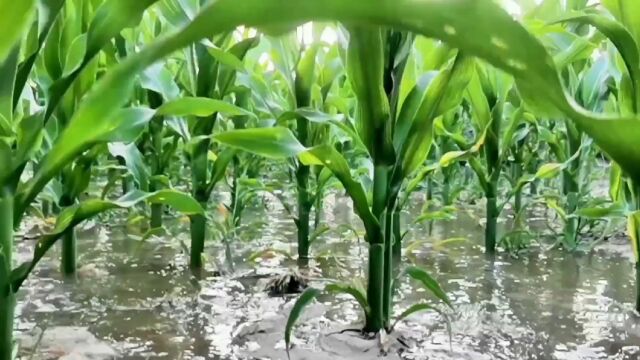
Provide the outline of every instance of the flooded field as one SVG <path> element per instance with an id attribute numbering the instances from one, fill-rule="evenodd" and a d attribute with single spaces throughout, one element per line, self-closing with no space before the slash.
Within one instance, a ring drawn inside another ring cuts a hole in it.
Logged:
<path id="1" fill-rule="evenodd" d="M 87 226 L 79 235 L 79 270 L 77 280 L 64 280 L 58 272 L 55 252 L 42 263 L 21 292 L 18 328 L 21 359 L 287 359 L 283 341 L 284 325 L 295 296 L 271 297 L 263 290 L 268 279 L 295 269 L 295 262 L 281 253 L 295 253 L 295 229 L 291 220 L 280 210 L 252 212 L 237 239 L 230 244 L 230 254 L 220 243 L 207 245 L 209 271 L 198 281 L 189 271 L 182 243 L 188 239 L 187 225 L 174 220 L 172 234 L 141 241 L 128 236 L 128 229 L 97 224 Z M 455 310 L 447 312 L 451 325 L 451 341 L 444 321 L 436 312 L 418 313 L 397 324 L 395 336 L 384 339 L 382 344 L 346 330 L 362 326 L 362 316 L 354 302 L 346 297 L 325 296 L 307 310 L 295 330 L 291 359 L 376 359 L 383 348 L 390 359 L 640 359 L 640 317 L 633 312 L 634 286 L 629 244 L 623 238 L 610 240 L 589 254 L 575 254 L 535 247 L 518 259 L 504 254 L 490 259 L 483 254 L 481 225 L 465 211 L 459 211 L 457 220 L 436 222 L 430 236 L 424 227 L 415 228 L 409 241 L 430 239 L 408 255 L 408 261 L 427 269 L 436 277 L 453 301 Z M 312 286 L 321 286 L 329 281 L 351 279 L 361 271 L 367 249 L 350 232 L 328 232 L 314 243 L 311 252 L 319 256 L 305 274 Z M 339 199 L 325 215 L 329 224 L 357 223 L 344 199 Z M 395 309 L 397 314 L 426 294 L 405 279 Z M 24 239 L 20 244 L 20 257 L 28 258 L 32 243 Z M 269 247 L 284 250 L 256 256 L 256 252 Z M 438 240 L 458 237 L 467 239 L 443 244 Z M 228 258 L 236 263 L 231 272 Z M 243 261 L 253 255 L 254 262 Z"/>

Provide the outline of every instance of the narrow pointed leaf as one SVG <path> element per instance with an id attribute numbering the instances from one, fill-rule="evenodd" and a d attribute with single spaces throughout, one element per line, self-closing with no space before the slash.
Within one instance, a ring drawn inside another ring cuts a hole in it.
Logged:
<path id="1" fill-rule="evenodd" d="M 187 194 L 174 190 L 166 189 L 157 192 L 147 193 L 137 190 L 129 193 L 114 201 L 95 199 L 88 200 L 65 209 L 59 215 L 55 226 L 52 232 L 41 237 L 36 244 L 32 260 L 24 263 L 12 271 L 11 279 L 15 289 L 18 289 L 30 273 L 53 245 L 60 239 L 67 229 L 74 227 L 82 222 L 108 210 L 129 208 L 138 204 L 143 201 L 162 204 L 172 207 L 178 211 L 187 215 L 198 214 L 204 214 L 204 211 L 198 202 Z"/>
<path id="2" fill-rule="evenodd" d="M 427 272 L 415 266 L 409 266 L 404 272 L 412 278 L 418 281 L 428 290 L 439 299 L 452 308 L 452 305 L 446 294 L 442 289 L 436 280 L 430 276 Z"/>
<path id="3" fill-rule="evenodd" d="M 204 117 L 212 115 L 215 113 L 222 113 L 228 116 L 239 115 L 249 115 L 253 116 L 253 114 L 244 109 L 236 106 L 229 102 L 207 98 L 199 97 L 185 97 L 164 103 L 158 110 L 158 115 L 173 116 L 193 116 Z"/>
<path id="4" fill-rule="evenodd" d="M 291 335 L 294 327 L 297 321 L 301 315 L 303 310 L 307 306 L 316 298 L 321 294 L 321 290 L 310 287 L 304 291 L 296 301 L 288 317 L 287 322 L 285 328 L 285 335 L 284 335 L 287 354 L 289 358 L 289 353 L 291 341 Z"/>
<path id="5" fill-rule="evenodd" d="M 243 129 L 229 131 L 218 134 L 214 136 L 215 140 L 223 144 L 269 158 L 276 159 L 283 159 L 296 156 L 305 150 L 305 149 L 289 129 L 282 127 L 267 128 Z"/>

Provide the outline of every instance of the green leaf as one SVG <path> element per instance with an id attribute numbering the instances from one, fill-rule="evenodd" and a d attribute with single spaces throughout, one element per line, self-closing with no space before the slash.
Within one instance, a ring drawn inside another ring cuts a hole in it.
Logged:
<path id="1" fill-rule="evenodd" d="M 560 174 L 560 172 L 567 166 L 563 163 L 548 163 L 540 166 L 536 172 L 534 176 L 538 179 L 549 179 L 555 177 Z"/>
<path id="2" fill-rule="evenodd" d="M 42 113 L 38 113 L 33 115 L 25 117 L 20 121 L 17 142 L 17 148 L 14 157 L 17 165 L 21 165 L 32 159 L 36 151 L 39 151 L 43 138 L 43 128 Z"/>
<path id="3" fill-rule="evenodd" d="M 300 23 L 311 20 L 335 20 L 350 24 L 361 23 L 376 25 L 393 26 L 445 41 L 452 46 L 463 50 L 469 56 L 477 56 L 515 77 L 518 89 L 552 112 L 561 111 L 568 118 L 572 119 L 635 180 L 640 180 L 640 148 L 637 143 L 640 133 L 636 117 L 594 114 L 577 105 L 564 89 L 552 58 L 541 43 L 509 14 L 493 1 L 485 0 L 420 1 L 406 0 L 381 0 L 373 6 L 367 2 L 334 0 L 296 2 L 294 6 L 287 0 L 243 0 L 243 7 L 237 7 L 237 0 L 219 0 L 208 4 L 187 26 L 169 36 L 161 38 L 109 70 L 85 98 L 78 111 L 87 119 L 86 128 L 93 126 L 90 121 L 107 115 L 125 103 L 129 96 L 133 77 L 155 61 L 202 38 L 232 30 L 239 25 L 259 27 L 276 23 Z M 277 19 L 264 14 L 278 14 Z M 90 112 L 97 116 L 86 116 Z"/>
<path id="4" fill-rule="evenodd" d="M 56 80 L 48 90 L 48 101 L 45 113 L 45 122 L 47 121 L 71 85 L 80 74 L 82 70 L 99 52 L 109 41 L 121 32 L 125 28 L 136 25 L 140 20 L 144 11 L 158 0 L 140 0 L 136 1 L 124 0 L 106 0 L 100 4 L 89 26 L 86 36 L 86 40 L 85 51 L 83 55 L 81 64 L 73 66 L 74 70 L 66 76 Z M 131 85 L 132 78 L 119 85 L 118 87 L 111 90 L 128 92 Z M 81 49 L 81 45 L 76 45 L 76 52 Z M 117 106 L 110 111 L 112 111 L 121 107 Z"/>
<path id="5" fill-rule="evenodd" d="M 305 50 L 301 57 L 295 70 L 296 74 L 294 86 L 296 101 L 297 106 L 309 106 L 311 103 L 311 90 L 315 80 L 316 58 L 320 44 L 311 44 L 311 46 Z"/>
<path id="6" fill-rule="evenodd" d="M 329 145 L 319 145 L 299 154 L 300 161 L 308 165 L 315 164 L 321 164 L 328 168 L 341 183 L 349 196 L 353 202 L 356 214 L 360 217 L 364 224 L 369 239 L 380 231 L 380 225 L 371 210 L 366 193 L 361 183 L 357 181 L 352 177 L 349 166 L 345 158 L 336 149 Z"/>
<path id="7" fill-rule="evenodd" d="M 226 145 L 269 158 L 276 159 L 282 159 L 296 156 L 306 150 L 289 129 L 284 127 L 274 127 L 272 128 L 262 128 L 233 130 L 214 135 L 214 140 Z"/>
<path id="8" fill-rule="evenodd" d="M 67 230 L 74 227 L 82 222 L 108 210 L 130 208 L 143 201 L 162 204 L 172 207 L 182 213 L 190 215 L 197 214 L 204 214 L 204 210 L 197 201 L 187 194 L 174 190 L 167 189 L 156 192 L 148 193 L 137 190 L 131 192 L 114 201 L 95 199 L 88 200 L 64 209 L 59 215 L 55 226 L 52 232 L 41 237 L 36 244 L 32 260 L 24 263 L 12 271 L 11 280 L 17 290 L 46 253 L 62 236 Z"/>
<path id="9" fill-rule="evenodd" d="M 433 135 L 433 123 L 436 118 L 459 104 L 462 100 L 464 91 L 471 78 L 475 63 L 472 58 L 459 53 L 451 67 L 437 75 L 427 88 L 421 105 L 411 122 L 411 126 L 406 139 L 403 143 L 398 158 L 401 164 L 404 177 L 413 172 L 424 163 L 432 143 Z"/>
<path id="10" fill-rule="evenodd" d="M 418 281 L 428 290 L 439 299 L 447 305 L 452 308 L 452 305 L 448 298 L 446 294 L 441 288 L 437 281 L 433 278 L 425 271 L 415 266 L 410 266 L 405 269 L 404 273 L 408 275 L 412 278 Z"/>
<path id="11" fill-rule="evenodd" d="M 636 263 L 640 262 L 640 211 L 636 211 L 628 215 L 627 228 L 628 235 L 630 238 L 632 245 L 634 256 Z"/>
<path id="12" fill-rule="evenodd" d="M 437 308 L 424 303 L 418 303 L 411 306 L 404 311 L 397 317 L 395 321 L 391 327 L 391 331 L 393 331 L 398 323 L 409 316 L 418 312 L 423 311 L 432 310 L 437 312 L 444 318 L 449 336 L 450 344 L 452 340 L 452 334 L 451 323 L 449 319 L 444 312 Z"/>
<path id="13" fill-rule="evenodd" d="M 152 118 L 154 112 L 144 108 L 121 109 L 116 112 L 108 111 L 106 121 L 95 121 L 86 127 L 82 122 L 70 124 L 57 139 L 54 145 L 41 162 L 34 176 L 18 190 L 16 198 L 16 209 L 15 213 L 16 225 L 21 218 L 25 210 L 45 185 L 76 157 L 84 151 L 99 143 L 118 142 L 133 142 L 144 128 L 146 123 Z M 87 116 L 93 115 L 93 110 L 87 109 Z M 92 119 L 105 119 L 98 116 Z"/>
<path id="14" fill-rule="evenodd" d="M 228 66 L 232 69 L 239 72 L 244 72 L 245 70 L 244 66 L 241 60 L 232 53 L 219 48 L 209 41 L 205 41 L 204 44 L 206 48 L 210 55 L 216 59 L 219 63 Z"/>
<path id="15" fill-rule="evenodd" d="M 228 116 L 241 115 L 249 115 L 253 116 L 253 114 L 244 109 L 243 109 L 225 101 L 201 97 L 184 97 L 164 103 L 157 111 L 157 115 L 172 116 L 193 116 L 204 117 L 212 115 L 219 112 Z"/>
<path id="16" fill-rule="evenodd" d="M 574 22 L 592 25 L 605 35 L 616 47 L 622 57 L 633 82 L 635 98 L 634 111 L 638 112 L 640 104 L 640 51 L 637 41 L 629 31 L 621 24 L 605 16 L 593 13 L 578 13 L 569 15 L 558 20 L 557 22 Z"/>
<path id="17" fill-rule="evenodd" d="M 342 121 L 344 117 L 341 115 L 334 115 L 328 114 L 312 108 L 299 108 L 294 111 L 288 111 L 279 116 L 278 121 L 279 122 L 290 120 L 294 120 L 300 117 L 304 118 L 311 122 L 317 123 L 338 122 Z"/>
<path id="18" fill-rule="evenodd" d="M 291 335 L 293 328 L 295 325 L 305 307 L 307 306 L 316 298 L 321 294 L 321 290 L 310 287 L 305 290 L 296 301 L 289 315 L 285 328 L 285 344 L 288 358 L 290 358 L 289 354 L 291 339 Z"/>
<path id="19" fill-rule="evenodd" d="M 0 23 L 3 24 L 0 33 L 0 63 L 4 62 L 12 49 L 18 44 L 19 40 L 23 37 L 30 25 L 36 6 L 36 0 L 25 0 L 15 1 L 7 0 L 0 2 Z"/>
<path id="20" fill-rule="evenodd" d="M 409 133 L 412 125 L 415 120 L 421 105 L 425 100 L 425 96 L 428 88 L 431 83 L 438 74 L 438 71 L 430 71 L 420 77 L 420 78 L 408 94 L 403 103 L 395 125 L 394 126 L 394 140 L 393 138 L 394 147 L 397 152 L 401 151 L 403 144 L 404 144 Z"/>
<path id="21" fill-rule="evenodd" d="M 577 216 L 592 219 L 615 218 L 625 217 L 626 210 L 625 207 L 618 203 L 615 203 L 611 205 L 606 207 L 598 207 L 582 208 L 578 209 L 575 213 Z"/>
<path id="22" fill-rule="evenodd" d="M 349 80 L 358 100 L 357 104 L 356 125 L 357 131 L 362 141 L 366 146 L 370 154 L 385 153 L 384 144 L 379 144 L 378 138 L 388 140 L 385 135 L 380 133 L 387 131 L 384 126 L 389 117 L 390 109 L 383 82 L 384 66 L 384 45 L 381 29 L 372 29 L 352 28 L 350 32 L 350 39 L 347 51 L 347 71 Z"/>
<path id="23" fill-rule="evenodd" d="M 119 142 L 114 143 L 109 143 L 108 146 L 109 152 L 114 156 L 123 158 L 126 166 L 129 171 L 133 176 L 134 180 L 138 183 L 139 190 L 149 191 L 149 180 L 150 172 L 146 165 L 142 154 L 139 150 L 135 143 L 126 144 Z"/>
<path id="24" fill-rule="evenodd" d="M 207 186 L 207 193 L 210 194 L 213 190 L 215 186 L 219 181 L 223 180 L 226 173 L 226 170 L 229 164 L 233 159 L 236 156 L 237 152 L 235 149 L 226 149 L 219 153 L 213 165 L 212 173 L 211 178 Z"/>
<path id="25" fill-rule="evenodd" d="M 166 67 L 163 63 L 156 63 L 145 70 L 140 77 L 141 86 L 146 89 L 153 91 L 159 94 L 163 95 L 164 99 L 173 100 L 179 96 L 180 89 L 174 80 L 173 75 Z"/>
<path id="26" fill-rule="evenodd" d="M 15 83 L 15 91 L 13 101 L 15 107 L 21 95 L 25 85 L 30 75 L 34 65 L 51 30 L 64 4 L 65 0 L 44 0 L 40 2 L 38 25 L 39 30 L 38 34 L 37 45 L 30 54 L 25 54 L 25 58 L 20 65 Z"/>
<path id="27" fill-rule="evenodd" d="M 356 285 L 348 284 L 341 284 L 335 283 L 333 284 L 329 284 L 325 287 L 325 291 L 332 293 L 343 293 L 352 296 L 358 303 L 364 312 L 367 319 L 369 317 L 371 312 L 366 296 L 365 290 L 361 288 Z"/>
<path id="28" fill-rule="evenodd" d="M 396 323 L 406 318 L 411 315 L 422 311 L 432 310 L 435 308 L 430 305 L 423 303 L 419 303 L 411 306 L 401 313 L 397 318 L 395 322 Z"/>
<path id="29" fill-rule="evenodd" d="M 640 3 L 634 0 L 601 0 L 601 4 L 614 15 L 614 17 L 624 24 L 627 29 L 633 36 L 636 42 L 640 42 L 640 19 L 637 15 L 640 10 Z"/>
<path id="30" fill-rule="evenodd" d="M 64 77 L 67 76 L 76 70 L 81 66 L 86 52 L 87 42 L 87 34 L 82 34 L 75 38 L 72 42 L 66 54 L 66 59 L 64 63 L 64 67 L 62 76 Z"/>

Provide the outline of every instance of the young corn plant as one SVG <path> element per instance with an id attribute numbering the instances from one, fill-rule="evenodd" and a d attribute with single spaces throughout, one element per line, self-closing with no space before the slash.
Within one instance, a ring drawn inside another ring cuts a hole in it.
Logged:
<path id="1" fill-rule="evenodd" d="M 328 292 L 344 292 L 353 296 L 363 308 L 365 319 L 364 332 L 392 331 L 393 284 L 400 270 L 392 251 L 394 241 L 393 220 L 402 183 L 419 168 L 425 160 L 430 146 L 433 120 L 454 107 L 462 100 L 462 90 L 470 78 L 473 63 L 471 59 L 460 54 L 444 69 L 416 83 L 403 103 L 399 103 L 400 81 L 413 35 L 403 32 L 357 28 L 350 31 L 347 64 L 349 79 L 357 98 L 356 125 L 358 140 L 364 144 L 373 165 L 372 182 L 369 199 L 362 183 L 353 178 L 346 160 L 335 148 L 325 145 L 308 148 L 299 142 L 286 128 L 238 130 L 217 135 L 215 139 L 226 144 L 257 153 L 266 153 L 296 156 L 303 162 L 322 164 L 334 173 L 353 201 L 355 210 L 364 224 L 369 249 L 367 291 L 354 284 L 336 284 L 326 287 Z M 403 272 L 420 282 L 438 298 L 450 306 L 449 300 L 435 280 L 423 270 L 413 267 Z M 288 345 L 291 328 L 303 307 L 320 292 L 316 289 L 309 289 L 299 298 L 290 316 L 286 339 Z M 432 309 L 424 303 L 401 317 L 419 310 Z M 266 148 L 262 149 L 254 145 L 259 141 Z"/>
<path id="2" fill-rule="evenodd" d="M 275 70 L 269 72 L 264 69 L 264 64 L 256 63 L 256 71 L 270 74 L 263 79 L 254 76 L 246 76 L 241 80 L 253 89 L 254 101 L 261 112 L 268 118 L 275 118 L 275 124 L 289 127 L 303 146 L 310 147 L 333 142 L 330 123 L 339 121 L 339 117 L 331 114 L 331 107 L 328 103 L 336 79 L 343 71 L 337 47 L 315 42 L 306 49 L 301 49 L 296 38 L 293 32 L 284 37 L 263 39 L 270 45 L 271 53 L 259 52 L 255 55 L 271 54 Z M 291 170 L 296 198 L 296 215 L 292 214 L 297 230 L 297 240 L 298 262 L 300 266 L 308 266 L 310 245 L 318 231 L 322 231 L 320 227 L 321 206 L 331 175 L 330 170 L 323 171 L 321 166 L 306 164 L 292 157 L 289 166 Z M 293 208 L 286 204 L 285 209 Z M 234 129 L 243 129 L 235 125 Z M 312 220 L 312 209 L 315 216 Z M 276 96 L 274 89 L 278 89 Z"/>
<path id="3" fill-rule="evenodd" d="M 29 76 L 36 75 L 37 85 L 33 90 L 33 98 L 37 99 L 43 94 L 46 108 L 41 115 L 33 115 L 32 126 L 41 127 L 48 124 L 45 136 L 48 140 L 56 138 L 58 132 L 66 126 L 76 109 L 76 104 L 92 85 L 101 69 L 96 56 L 105 46 L 112 45 L 108 42 L 125 28 L 136 24 L 143 12 L 156 1 L 147 0 L 134 4 L 128 4 L 124 1 L 112 0 L 99 4 L 89 2 L 50 0 L 42 3 L 38 10 L 38 19 L 26 25 L 34 35 L 26 38 L 30 40 L 24 43 L 24 58 L 18 59 L 21 46 L 15 45 L 7 61 L 6 84 L 13 84 L 6 89 L 13 94 L 10 103 L 15 110 L 19 110 L 23 93 L 31 89 L 25 89 Z M 63 170 L 60 178 L 62 190 L 57 199 L 59 206 L 64 207 L 73 205 L 89 183 L 91 165 L 98 151 L 82 155 L 76 163 L 71 163 Z M 74 274 L 76 267 L 75 229 L 71 229 L 63 236 L 62 247 L 61 271 L 65 274 Z M 16 70 L 12 70 L 13 62 L 18 62 Z M 29 6 L 25 4 L 23 10 L 28 11 Z M 36 162 L 33 167 L 38 168 L 40 163 Z M 39 121 L 41 125 L 35 125 Z"/>
<path id="4" fill-rule="evenodd" d="M 185 148 L 191 171 L 191 181 L 192 195 L 205 209 L 216 184 L 224 178 L 228 166 L 234 157 L 235 152 L 230 149 L 219 151 L 214 162 L 210 161 L 211 139 L 218 117 L 223 114 L 231 116 L 252 114 L 234 105 L 227 99 L 235 92 L 234 85 L 237 72 L 242 69 L 242 60 L 248 51 L 257 44 L 257 39 L 252 37 L 235 41 L 232 32 L 214 38 L 214 42 L 208 42 L 195 44 L 185 52 L 186 70 L 190 72 L 192 81 L 187 88 L 192 97 L 179 98 L 182 115 L 189 115 L 196 109 L 197 118 L 191 118 Z M 207 220 L 205 215 L 196 215 L 191 217 L 191 236 L 190 265 L 196 272 L 203 268 L 203 255 L 206 236 Z"/>

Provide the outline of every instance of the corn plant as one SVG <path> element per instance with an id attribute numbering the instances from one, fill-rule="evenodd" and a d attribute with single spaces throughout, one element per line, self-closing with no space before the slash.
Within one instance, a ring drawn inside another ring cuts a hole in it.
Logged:
<path id="1" fill-rule="evenodd" d="M 357 285 L 331 285 L 326 289 L 331 292 L 345 292 L 353 296 L 363 308 L 365 319 L 364 331 L 376 333 L 382 330 L 392 331 L 393 282 L 399 272 L 392 250 L 395 242 L 393 227 L 401 185 L 425 161 L 432 139 L 431 130 L 434 119 L 455 106 L 461 99 L 461 90 L 468 81 L 473 62 L 463 55 L 458 55 L 446 69 L 422 81 L 417 82 L 402 104 L 399 98 L 402 77 L 408 54 L 406 48 L 411 46 L 412 34 L 383 30 L 358 29 L 350 30 L 347 65 L 349 77 L 358 101 L 355 127 L 358 139 L 365 147 L 373 165 L 370 201 L 363 185 L 352 177 L 346 159 L 332 147 L 323 145 L 308 149 L 285 129 L 259 129 L 241 130 L 219 134 L 216 139 L 226 144 L 258 153 L 274 153 L 297 156 L 300 160 L 324 165 L 338 178 L 353 201 L 355 210 L 364 224 L 369 250 L 369 267 L 366 292 Z M 437 297 L 449 305 L 448 299 L 435 280 L 422 269 L 412 268 L 405 273 L 418 280 Z M 288 334 L 303 306 L 319 293 L 316 289 L 310 289 L 301 296 L 291 314 L 287 330 Z M 264 148 L 255 146 L 257 139 L 265 143 Z M 421 306 L 413 310 L 427 310 L 431 306 Z"/>
<path id="2" fill-rule="evenodd" d="M 295 134 L 300 143 L 308 147 L 333 142 L 329 123 L 338 121 L 338 116 L 332 115 L 328 104 L 334 88 L 334 81 L 343 71 L 337 47 L 324 46 L 317 42 L 305 50 L 298 49 L 295 33 L 291 33 L 278 39 L 270 38 L 261 40 L 269 45 L 274 58 L 274 70 L 270 72 L 265 69 L 265 65 L 255 62 L 256 73 L 249 75 L 243 75 L 241 82 L 246 83 L 253 90 L 256 107 L 259 113 L 267 119 L 275 119 L 276 124 L 288 126 Z M 319 229 L 322 201 L 327 187 L 330 183 L 330 171 L 322 171 L 322 167 L 306 164 L 292 157 L 289 165 L 296 195 L 296 214 L 291 214 L 297 229 L 298 261 L 301 266 L 308 265 L 310 243 Z M 313 229 L 310 224 L 312 209 L 314 210 Z M 294 208 L 281 199 L 285 204 L 285 209 Z M 264 74 L 264 79 L 256 75 L 258 71 Z M 261 56 L 263 52 L 257 52 L 255 56 Z M 235 125 L 234 129 L 243 129 Z"/>

